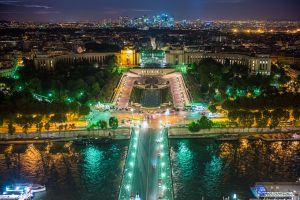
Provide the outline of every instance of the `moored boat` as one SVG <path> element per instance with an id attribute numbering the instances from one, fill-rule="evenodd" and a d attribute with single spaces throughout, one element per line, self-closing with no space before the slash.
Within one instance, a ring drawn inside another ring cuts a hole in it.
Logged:
<path id="1" fill-rule="evenodd" d="M 298 182 L 256 182 L 254 186 L 250 188 L 253 195 L 256 199 L 273 200 L 273 199 L 292 200 L 297 200 L 300 195 L 300 183 Z"/>
<path id="2" fill-rule="evenodd" d="M 8 187 L 6 187 L 5 190 L 1 196 L 0 194 L 0 200 L 28 200 L 32 199 L 33 195 L 31 190 L 32 189 L 28 187 L 16 186 L 14 187 L 12 186 Z"/>
<path id="3" fill-rule="evenodd" d="M 37 184 L 25 183 L 22 183 L 18 184 L 13 184 L 9 186 L 6 187 L 6 190 L 7 192 L 12 191 L 22 191 L 28 189 L 33 193 L 36 193 L 46 191 L 46 187 L 43 185 Z"/>
<path id="4" fill-rule="evenodd" d="M 33 198 L 32 193 L 24 192 L 26 193 L 24 193 L 20 191 L 8 191 L 10 192 L 5 192 L 1 195 L 0 196 L 0 200 L 29 200 Z"/>

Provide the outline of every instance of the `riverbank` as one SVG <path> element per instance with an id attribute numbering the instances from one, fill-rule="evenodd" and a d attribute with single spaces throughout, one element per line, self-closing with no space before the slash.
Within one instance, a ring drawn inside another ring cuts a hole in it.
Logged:
<path id="1" fill-rule="evenodd" d="M 114 139 L 128 139 L 130 138 L 131 130 L 130 128 L 117 128 L 119 129 L 93 130 L 88 131 L 86 130 L 74 130 L 70 131 L 52 132 L 30 133 L 24 134 L 26 133 L 8 134 L 0 134 L 0 144 L 4 144 L 13 143 L 17 144 L 20 143 L 46 143 L 50 141 L 62 142 L 71 141 L 79 138 L 82 137 L 101 138 L 102 137 Z"/>
<path id="2" fill-rule="evenodd" d="M 266 128 L 221 128 L 203 129 L 198 132 L 193 133 L 189 131 L 187 127 L 169 127 L 169 138 L 215 138 L 219 140 L 235 140 L 241 138 L 258 139 L 262 139 L 266 141 L 272 141 L 293 140 L 300 140 L 300 127 L 279 127 L 274 129 Z"/>

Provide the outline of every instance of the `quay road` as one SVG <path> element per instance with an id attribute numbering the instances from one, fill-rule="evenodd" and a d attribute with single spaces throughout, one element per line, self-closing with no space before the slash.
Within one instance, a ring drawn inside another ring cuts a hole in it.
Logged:
<path id="1" fill-rule="evenodd" d="M 125 164 L 123 178 L 119 195 L 119 200 L 155 200 L 159 199 L 164 200 L 173 200 L 173 191 L 171 177 L 171 171 L 169 155 L 167 129 L 163 128 L 156 128 L 144 121 L 140 128 L 133 129 L 126 162 Z M 131 156 L 135 154 L 135 157 Z"/>

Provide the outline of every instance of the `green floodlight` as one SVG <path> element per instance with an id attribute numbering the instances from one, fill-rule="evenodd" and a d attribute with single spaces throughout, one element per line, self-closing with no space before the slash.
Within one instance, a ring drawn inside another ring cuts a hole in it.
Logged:
<path id="1" fill-rule="evenodd" d="M 261 89 L 259 88 L 255 88 L 254 91 L 255 96 L 259 96 L 261 93 Z"/>
<path id="2" fill-rule="evenodd" d="M 13 78 L 14 79 L 16 80 L 20 78 L 20 76 L 18 75 L 14 75 Z"/>
<path id="3" fill-rule="evenodd" d="M 50 92 L 46 95 L 49 97 L 53 97 L 53 93 L 51 92 Z"/>
<path id="4" fill-rule="evenodd" d="M 67 96 L 66 101 L 69 103 L 73 102 L 73 99 L 69 97 L 68 98 Z"/>
<path id="5" fill-rule="evenodd" d="M 17 90 L 20 91 L 24 90 L 23 89 L 23 86 L 19 85 L 18 87 L 17 85 Z"/>

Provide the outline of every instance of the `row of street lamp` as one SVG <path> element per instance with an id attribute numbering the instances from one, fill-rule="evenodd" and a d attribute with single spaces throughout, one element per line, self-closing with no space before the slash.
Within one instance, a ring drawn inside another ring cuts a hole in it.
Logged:
<path id="1" fill-rule="evenodd" d="M 128 152 L 125 165 L 124 173 L 122 182 L 119 195 L 119 200 L 128 200 L 129 198 L 132 199 L 131 194 L 132 184 L 133 180 L 134 168 L 136 162 L 137 154 L 137 150 L 139 138 L 139 130 L 135 129 L 132 129 L 132 131 L 130 143 L 129 145 Z"/>
<path id="2" fill-rule="evenodd" d="M 162 127 L 164 128 L 160 131 L 159 137 L 157 141 L 158 145 L 159 155 L 158 153 L 159 159 L 159 178 L 158 183 L 159 199 L 170 200 L 174 199 L 173 198 L 173 193 L 171 175 L 170 163 L 170 159 L 168 155 L 169 153 L 168 143 L 168 139 L 166 130 L 163 125 Z"/>

